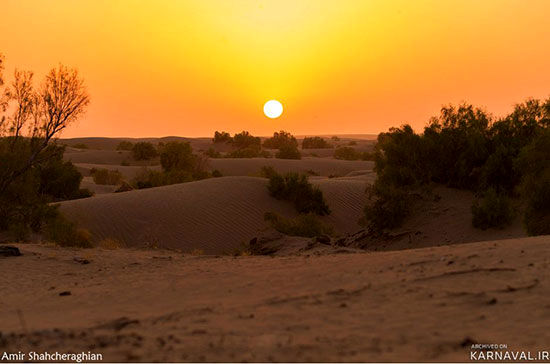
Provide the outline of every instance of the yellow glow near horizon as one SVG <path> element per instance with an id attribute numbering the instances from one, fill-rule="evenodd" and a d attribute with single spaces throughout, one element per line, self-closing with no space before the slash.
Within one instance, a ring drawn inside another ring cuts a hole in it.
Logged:
<path id="1" fill-rule="evenodd" d="M 245 131 L 266 136 L 275 130 L 261 115 L 261 106 L 269 99 L 281 100 L 287 110 L 278 120 L 278 127 L 297 134 L 376 133 L 405 121 L 421 127 L 445 103 L 467 101 L 481 105 L 498 114 L 508 112 L 514 103 L 529 97 L 549 97 L 550 29 L 546 24 L 550 9 L 549 1 L 491 0 L 406 1 L 374 0 L 238 0 L 136 1 L 126 0 L 72 1 L 8 0 L 1 3 L 0 50 L 6 57 L 8 78 L 15 67 L 34 70 L 38 78 L 58 62 L 78 68 L 85 79 L 92 98 L 89 113 L 82 121 L 68 129 L 63 136 L 157 136 L 168 135 L 209 136 L 214 130 Z"/>

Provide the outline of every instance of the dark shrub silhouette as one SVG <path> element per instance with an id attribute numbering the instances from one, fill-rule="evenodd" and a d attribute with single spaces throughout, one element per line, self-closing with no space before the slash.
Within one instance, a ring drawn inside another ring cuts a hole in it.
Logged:
<path id="1" fill-rule="evenodd" d="M 169 142 L 164 145 L 160 154 L 160 159 L 161 165 L 164 171 L 169 172 L 174 170 L 193 171 L 195 160 L 191 146 L 188 142 Z"/>
<path id="2" fill-rule="evenodd" d="M 132 154 L 134 159 L 138 161 L 143 160 L 148 160 L 154 158 L 158 156 L 158 152 L 156 148 L 152 143 L 146 142 L 137 142 L 132 148 Z"/>
<path id="3" fill-rule="evenodd" d="M 502 228 L 511 223 L 513 219 L 513 208 L 509 197 L 508 197 L 503 193 L 498 193 L 494 188 L 490 188 L 484 192 L 482 197 L 476 200 L 472 206 L 472 224 L 473 226 L 484 230 L 488 228 Z"/>
<path id="4" fill-rule="evenodd" d="M 233 140 L 232 142 L 234 146 L 240 149 L 251 147 L 258 148 L 256 149 L 261 149 L 261 138 L 252 136 L 248 131 L 242 131 L 242 132 L 233 136 Z"/>
<path id="5" fill-rule="evenodd" d="M 95 183 L 99 185 L 118 185 L 123 181 L 123 177 L 121 173 L 117 170 L 100 169 L 92 168 L 90 172 L 92 176 Z"/>
<path id="6" fill-rule="evenodd" d="M 302 142 L 302 149 L 319 149 L 332 148 L 333 146 L 324 139 L 320 137 L 316 136 L 314 137 L 305 137 Z"/>
<path id="7" fill-rule="evenodd" d="M 123 151 L 130 151 L 133 149 L 134 145 L 132 142 L 128 141 L 122 141 L 117 145 L 116 150 Z"/>
<path id="8" fill-rule="evenodd" d="M 296 145 L 289 144 L 285 144 L 280 147 L 278 151 L 275 155 L 276 158 L 283 159 L 301 159 L 301 154 L 298 149 Z"/>
<path id="9" fill-rule="evenodd" d="M 223 131 L 221 132 L 215 131 L 213 141 L 215 143 L 231 143 L 233 140 L 229 133 Z"/>
<path id="10" fill-rule="evenodd" d="M 324 199 L 322 192 L 317 186 L 313 186 L 307 179 L 306 175 L 295 173 L 288 173 L 285 175 L 281 175 L 273 171 L 269 171 L 270 176 L 269 179 L 268 190 L 275 199 L 291 201 L 299 213 L 314 213 L 318 215 L 326 215 L 330 214 L 330 210 Z"/>
<path id="11" fill-rule="evenodd" d="M 266 139 L 263 143 L 263 147 L 271 149 L 280 149 L 285 146 L 289 146 L 297 148 L 298 144 L 297 140 L 293 135 L 288 132 L 282 130 L 279 132 L 274 132 L 273 137 Z"/>
<path id="12" fill-rule="evenodd" d="M 406 202 L 411 190 L 430 183 L 440 183 L 451 187 L 471 190 L 483 197 L 477 200 L 472 207 L 474 226 L 483 228 L 504 226 L 512 221 L 510 204 L 512 198 L 520 198 L 526 202 L 524 223 L 529 234 L 548 233 L 547 224 L 550 213 L 550 199 L 547 194 L 550 147 L 549 127 L 550 123 L 550 98 L 544 102 L 529 100 L 516 106 L 511 114 L 496 121 L 485 111 L 467 104 L 443 107 L 439 116 L 431 119 L 423 134 L 416 134 L 408 124 L 379 135 L 374 155 L 377 178 L 373 187 L 373 197 L 379 201 L 366 208 L 366 220 L 370 221 L 371 228 L 375 230 L 398 226 L 407 214 L 408 209 L 399 202 L 402 196 Z M 396 216 L 390 223 L 385 222 L 389 216 Z"/>
<path id="13" fill-rule="evenodd" d="M 313 237 L 324 235 L 331 235 L 333 231 L 332 227 L 322 222 L 317 215 L 313 213 L 301 214 L 294 218 L 286 218 L 274 212 L 266 212 L 264 215 L 264 220 L 270 223 L 274 229 L 284 234 L 292 236 Z"/>

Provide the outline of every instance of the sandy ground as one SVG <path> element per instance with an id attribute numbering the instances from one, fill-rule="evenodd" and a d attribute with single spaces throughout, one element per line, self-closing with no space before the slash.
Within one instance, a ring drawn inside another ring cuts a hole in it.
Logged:
<path id="1" fill-rule="evenodd" d="M 275 258 L 262 256 L 238 257 L 191 256 L 171 251 L 117 250 L 75 250 L 36 245 L 18 245 L 24 256 L 0 258 L 0 283 L 1 351 L 90 351 L 103 354 L 106 361 L 469 361 L 470 345 L 474 343 L 507 344 L 510 350 L 548 350 L 550 311 L 550 237 L 544 236 L 401 251 L 317 256 L 306 254 Z M 83 257 L 90 264 L 82 264 Z"/>
<path id="2" fill-rule="evenodd" d="M 79 226 L 90 230 L 96 242 L 108 238 L 117 239 L 130 246 L 154 245 L 188 251 L 200 249 L 209 254 L 221 254 L 230 252 L 247 242 L 268 226 L 263 217 L 265 212 L 273 211 L 286 216 L 293 216 L 297 214 L 294 208 L 289 202 L 276 200 L 269 195 L 267 188 L 267 179 L 256 177 L 222 177 L 187 183 L 121 193 L 99 195 L 86 199 L 68 201 L 61 203 L 61 210 L 69 218 L 78 222 Z M 364 192 L 366 183 L 363 179 L 340 180 L 324 178 L 314 180 L 323 191 L 333 213 L 322 219 L 341 233 L 351 233 L 361 228 L 358 223 L 366 197 Z"/>

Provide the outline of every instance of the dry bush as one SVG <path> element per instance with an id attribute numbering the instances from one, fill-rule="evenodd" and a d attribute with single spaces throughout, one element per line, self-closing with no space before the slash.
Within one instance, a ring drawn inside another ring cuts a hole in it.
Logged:
<path id="1" fill-rule="evenodd" d="M 127 247 L 126 246 L 123 242 L 117 239 L 113 238 L 107 238 L 102 240 L 98 243 L 98 247 L 103 249 L 110 250 L 115 250 L 123 248 Z"/>

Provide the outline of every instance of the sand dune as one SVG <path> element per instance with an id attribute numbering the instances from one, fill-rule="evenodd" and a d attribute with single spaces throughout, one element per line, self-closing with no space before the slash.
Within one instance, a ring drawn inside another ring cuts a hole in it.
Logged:
<path id="1" fill-rule="evenodd" d="M 471 344 L 507 344 L 509 350 L 549 350 L 548 316 L 550 236 L 537 237 L 388 252 L 280 257 L 217 257 L 183 255 L 174 251 L 140 250 L 63 249 L 41 245 L 19 244 L 23 257 L 0 258 L 3 293 L 0 298 L 2 329 L 0 348 L 8 352 L 29 351 L 95 352 L 103 354 L 103 361 L 116 362 L 122 361 L 301 362 L 421 361 L 444 362 L 450 361 L 469 362 Z"/>
<path id="2" fill-rule="evenodd" d="M 125 179 L 129 181 L 135 177 L 138 173 L 146 168 L 152 170 L 156 170 L 158 171 L 162 169 L 159 165 L 155 166 L 128 166 L 112 165 L 104 164 L 82 163 L 74 163 L 75 166 L 83 176 L 89 176 L 92 174 L 90 172 L 92 168 L 99 169 L 117 170 L 123 175 Z"/>
<path id="3" fill-rule="evenodd" d="M 344 176 L 353 171 L 360 170 L 372 170 L 373 166 L 373 162 L 367 161 L 352 161 L 338 160 L 330 158 L 318 158 L 306 157 L 299 160 L 289 160 L 270 158 L 234 158 L 210 159 L 209 163 L 213 169 L 217 169 L 227 176 L 250 175 L 257 174 L 263 166 L 271 166 L 280 172 L 301 172 L 305 173 L 309 171 L 325 176 L 333 175 L 338 176 Z"/>
<path id="4" fill-rule="evenodd" d="M 242 242 L 246 242 L 267 226 L 263 219 L 264 212 L 273 211 L 289 216 L 296 215 L 295 210 L 290 203 L 276 200 L 268 195 L 266 179 L 254 177 L 223 177 L 194 182 L 116 194 L 102 195 L 86 199 L 61 202 L 61 210 L 70 218 L 91 231 L 96 239 L 115 238 L 123 241 L 130 245 L 155 244 L 164 247 L 177 248 L 187 251 L 201 248 L 205 253 L 219 254 L 238 248 Z M 360 180 L 342 181 L 326 179 L 315 182 L 320 185 L 333 212 L 325 219 L 338 231 L 343 233 L 352 232 L 360 228 L 357 223 L 365 201 L 365 182 Z"/>
<path id="5" fill-rule="evenodd" d="M 101 150 L 72 150 L 65 152 L 64 159 L 76 164 L 77 163 L 85 163 L 107 165 L 116 165 L 120 166 L 123 161 L 133 161 L 131 154 L 131 152 L 127 151 Z"/>
<path id="6" fill-rule="evenodd" d="M 240 242 L 245 242 L 266 226 L 263 220 L 263 214 L 267 211 L 275 211 L 289 216 L 296 215 L 290 203 L 278 201 L 270 197 L 267 192 L 265 179 L 250 177 L 228 177 L 195 182 L 75 201 L 69 201 L 62 204 L 62 209 L 68 216 L 77 220 L 85 227 L 89 227 L 100 239 L 110 237 L 122 239 L 128 242 L 149 242 L 153 239 L 162 246 L 185 249 L 202 249 L 207 252 L 218 253 L 238 247 Z M 326 220 L 341 232 L 351 232 L 360 228 L 357 224 L 364 201 L 365 182 L 360 180 L 344 181 L 326 179 L 316 181 L 321 187 L 333 212 Z"/>

